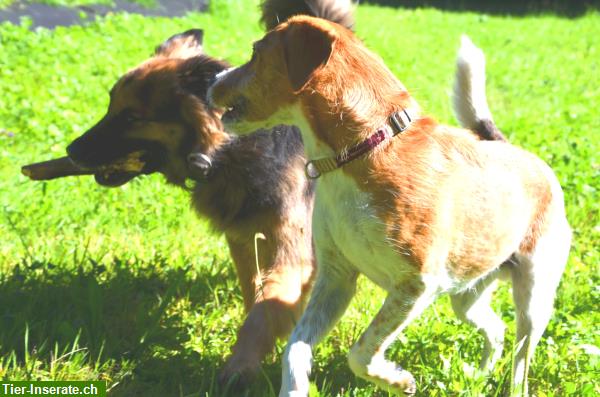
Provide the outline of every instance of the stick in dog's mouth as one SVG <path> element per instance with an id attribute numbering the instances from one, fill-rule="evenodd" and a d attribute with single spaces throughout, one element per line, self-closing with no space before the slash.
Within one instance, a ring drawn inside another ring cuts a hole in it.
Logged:
<path id="1" fill-rule="evenodd" d="M 23 166 L 21 169 L 22 174 L 33 180 L 49 180 L 68 176 L 93 174 L 93 171 L 84 169 L 79 167 L 72 162 L 70 158 L 65 156 L 60 158 L 50 160 L 31 164 Z"/>
<path id="2" fill-rule="evenodd" d="M 127 182 L 142 173 L 146 164 L 142 159 L 144 151 L 136 151 L 108 165 L 96 168 L 84 168 L 76 164 L 67 156 L 42 162 L 34 163 L 21 167 L 21 172 L 30 179 L 40 181 L 78 175 L 94 175 L 97 182 L 102 185 L 109 186 L 118 186 Z"/>
<path id="3" fill-rule="evenodd" d="M 146 164 L 142 159 L 144 152 L 142 151 L 137 151 L 131 153 L 125 157 L 114 162 L 106 166 L 101 167 L 94 172 L 96 182 L 104 186 L 114 187 L 122 185 L 134 178 L 142 173 Z"/>

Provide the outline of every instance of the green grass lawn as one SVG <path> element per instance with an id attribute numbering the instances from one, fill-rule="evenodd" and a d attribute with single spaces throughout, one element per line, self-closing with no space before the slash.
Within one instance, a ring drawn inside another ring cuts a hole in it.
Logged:
<path id="1" fill-rule="evenodd" d="M 101 188 L 88 176 L 35 184 L 19 174 L 20 165 L 62 155 L 67 144 L 103 115 L 108 101 L 108 91 L 118 76 L 147 57 L 162 40 L 175 33 L 194 27 L 204 28 L 206 52 L 238 64 L 249 58 L 252 41 L 262 36 L 255 2 L 213 0 L 212 12 L 175 19 L 114 15 L 87 26 L 30 31 L 25 27 L 0 24 L 0 379 L 106 380 L 113 396 L 215 396 L 216 374 L 243 318 L 242 303 L 226 244 L 192 214 L 186 193 L 166 185 L 158 175 L 138 179 L 119 189 Z M 565 188 L 568 216 L 575 234 L 570 260 L 558 294 L 555 313 L 533 360 L 530 386 L 535 396 L 592 396 L 600 394 L 599 264 L 600 228 L 599 214 L 600 164 L 600 14 L 591 14 L 578 19 L 538 16 L 515 18 L 423 10 L 411 11 L 360 5 L 357 17 L 357 34 L 379 53 L 425 108 L 442 121 L 454 124 L 449 96 L 459 35 L 465 31 L 485 51 L 488 59 L 488 98 L 496 121 L 512 142 L 536 153 L 553 167 Z M 476 331 L 454 319 L 447 298 L 441 299 L 412 324 L 393 347 L 390 355 L 416 375 L 421 396 L 506 396 L 510 377 L 510 352 L 514 337 L 513 309 L 508 285 L 500 286 L 494 305 L 509 325 L 505 358 L 490 378 L 468 376 L 479 359 L 483 341 Z M 385 295 L 365 279 L 360 281 L 360 291 L 342 321 L 316 350 L 313 377 L 321 396 L 387 396 L 351 373 L 345 361 L 348 348 L 370 321 Z M 278 389 L 282 342 L 248 396 L 268 396 Z"/>

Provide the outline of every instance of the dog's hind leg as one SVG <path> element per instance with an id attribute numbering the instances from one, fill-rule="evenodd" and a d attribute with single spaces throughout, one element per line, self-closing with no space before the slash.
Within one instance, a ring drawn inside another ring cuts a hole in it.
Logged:
<path id="1" fill-rule="evenodd" d="M 506 327 L 504 323 L 500 318 L 493 310 L 490 305 L 492 294 L 496 285 L 497 272 L 489 275 L 481 280 L 472 288 L 458 294 L 451 295 L 451 303 L 454 311 L 458 318 L 478 329 L 485 339 L 483 352 L 480 364 L 480 369 L 485 370 L 491 370 L 502 354 L 504 337 Z"/>
<path id="2" fill-rule="evenodd" d="M 527 396 L 527 379 L 530 360 L 551 316 L 555 294 L 566 263 L 569 251 L 571 238 L 571 231 L 563 215 L 549 225 L 546 233 L 540 237 L 531 253 L 516 255 L 519 265 L 512 267 L 513 298 L 515 302 L 517 327 L 515 355 L 513 365 L 513 395 Z"/>
<path id="3" fill-rule="evenodd" d="M 352 347 L 348 357 L 350 367 L 355 374 L 376 384 L 383 389 L 396 394 L 407 395 L 413 395 L 416 391 L 416 384 L 412 374 L 385 358 L 385 351 L 398 336 L 403 329 L 431 303 L 437 294 L 438 286 L 427 286 L 418 280 L 412 279 L 388 295 L 382 307 L 361 337 Z"/>

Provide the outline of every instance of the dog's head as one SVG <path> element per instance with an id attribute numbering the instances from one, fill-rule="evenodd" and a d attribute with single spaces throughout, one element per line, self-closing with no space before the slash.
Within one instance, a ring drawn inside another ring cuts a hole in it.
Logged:
<path id="1" fill-rule="evenodd" d="M 215 75 L 227 68 L 226 64 L 202 54 L 202 30 L 191 30 L 170 38 L 157 48 L 154 56 L 133 69 L 120 78 L 110 91 L 110 101 L 106 115 L 99 122 L 70 144 L 67 150 L 69 157 L 80 167 L 95 171 L 97 183 L 108 186 L 119 186 L 141 174 L 162 172 L 171 183 L 183 185 L 189 174 L 186 159 L 191 152 L 209 153 L 226 138 L 220 122 L 220 113 L 206 107 L 206 92 Z"/>
<path id="2" fill-rule="evenodd" d="M 294 17 L 286 23 L 279 25 L 262 39 L 254 44 L 252 57 L 250 61 L 243 65 L 219 75 L 216 82 L 209 90 L 209 98 L 214 105 L 227 109 L 222 120 L 240 133 L 250 132 L 258 127 L 277 125 L 280 120 L 270 120 L 274 115 L 293 104 L 302 90 L 317 71 L 326 65 L 332 51 L 336 34 L 332 24 L 320 19 L 304 17 Z M 306 30 L 300 21 L 309 23 Z M 263 124 L 268 120 L 268 125 Z"/>
<path id="3" fill-rule="evenodd" d="M 246 133 L 260 127 L 268 127 L 280 123 L 294 123 L 299 115 L 289 111 L 300 108 L 303 116 L 321 140 L 333 146 L 335 142 L 351 141 L 356 138 L 334 136 L 336 127 L 343 123 L 347 130 L 371 131 L 379 127 L 393 111 L 406 106 L 399 103 L 406 100 L 408 94 L 402 85 L 393 75 L 378 56 L 369 51 L 351 31 L 339 25 L 322 19 L 305 16 L 297 16 L 276 27 L 262 39 L 255 43 L 252 58 L 248 63 L 220 75 L 210 89 L 208 96 L 213 105 L 227 110 L 222 120 L 237 132 Z"/>
<path id="4" fill-rule="evenodd" d="M 213 105 L 226 109 L 222 120 L 240 133 L 250 132 L 258 127 L 277 125 L 280 120 L 273 119 L 278 112 L 291 106 L 297 99 L 299 93 L 315 73 L 326 64 L 331 53 L 335 37 L 326 30 L 327 25 L 318 23 L 324 21 L 315 19 L 311 21 L 306 17 L 295 17 L 286 23 L 279 25 L 262 39 L 255 43 L 250 61 L 239 67 L 220 74 L 215 83 L 209 90 L 209 99 Z M 309 29 L 303 29 L 302 25 L 295 23 L 298 19 L 313 22 Z"/>

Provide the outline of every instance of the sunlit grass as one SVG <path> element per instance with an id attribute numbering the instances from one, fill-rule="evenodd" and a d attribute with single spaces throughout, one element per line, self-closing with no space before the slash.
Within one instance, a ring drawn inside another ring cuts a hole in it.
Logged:
<path id="1" fill-rule="evenodd" d="M 26 163 L 63 155 L 65 146 L 104 114 L 109 89 L 119 75 L 146 58 L 160 42 L 175 33 L 195 27 L 205 29 L 205 50 L 238 65 L 250 56 L 251 42 L 262 35 L 254 2 L 214 0 L 211 14 L 191 14 L 184 18 L 148 18 L 132 15 L 114 15 L 87 26 L 30 31 L 26 28 L 0 24 L 0 266 L 0 379 L 105 379 L 113 396 L 215 396 L 217 371 L 227 355 L 243 316 L 241 298 L 225 243 L 191 212 L 187 193 L 165 185 L 160 176 L 143 177 L 119 189 L 103 189 L 87 176 L 34 184 L 19 174 L 19 167 Z M 357 33 L 380 55 L 426 109 L 442 121 L 455 124 L 450 109 L 449 94 L 460 33 L 467 32 L 488 56 L 488 98 L 496 121 L 513 142 L 539 155 L 554 168 L 565 188 L 568 216 L 576 234 L 571 257 L 557 299 L 555 313 L 534 358 L 530 384 L 535 396 L 590 396 L 600 394 L 597 377 L 600 366 L 598 354 L 599 248 L 600 108 L 600 46 L 600 16 L 594 13 L 576 20 L 548 16 L 510 18 L 423 10 L 409 11 L 360 5 L 357 17 Z M 491 378 L 466 376 L 478 362 L 483 342 L 476 332 L 454 318 L 445 297 L 411 325 L 392 348 L 391 356 L 416 375 L 421 396 L 503 396 L 508 389 L 511 346 L 514 340 L 514 315 L 508 287 L 504 284 L 496 295 L 495 308 L 509 324 L 505 357 Z M 344 356 L 379 307 L 385 295 L 365 279 L 360 281 L 360 292 L 338 326 L 315 351 L 313 378 L 321 396 L 387 396 L 351 374 Z M 247 396 L 268 396 L 279 388 L 279 358 L 282 343 Z"/>

